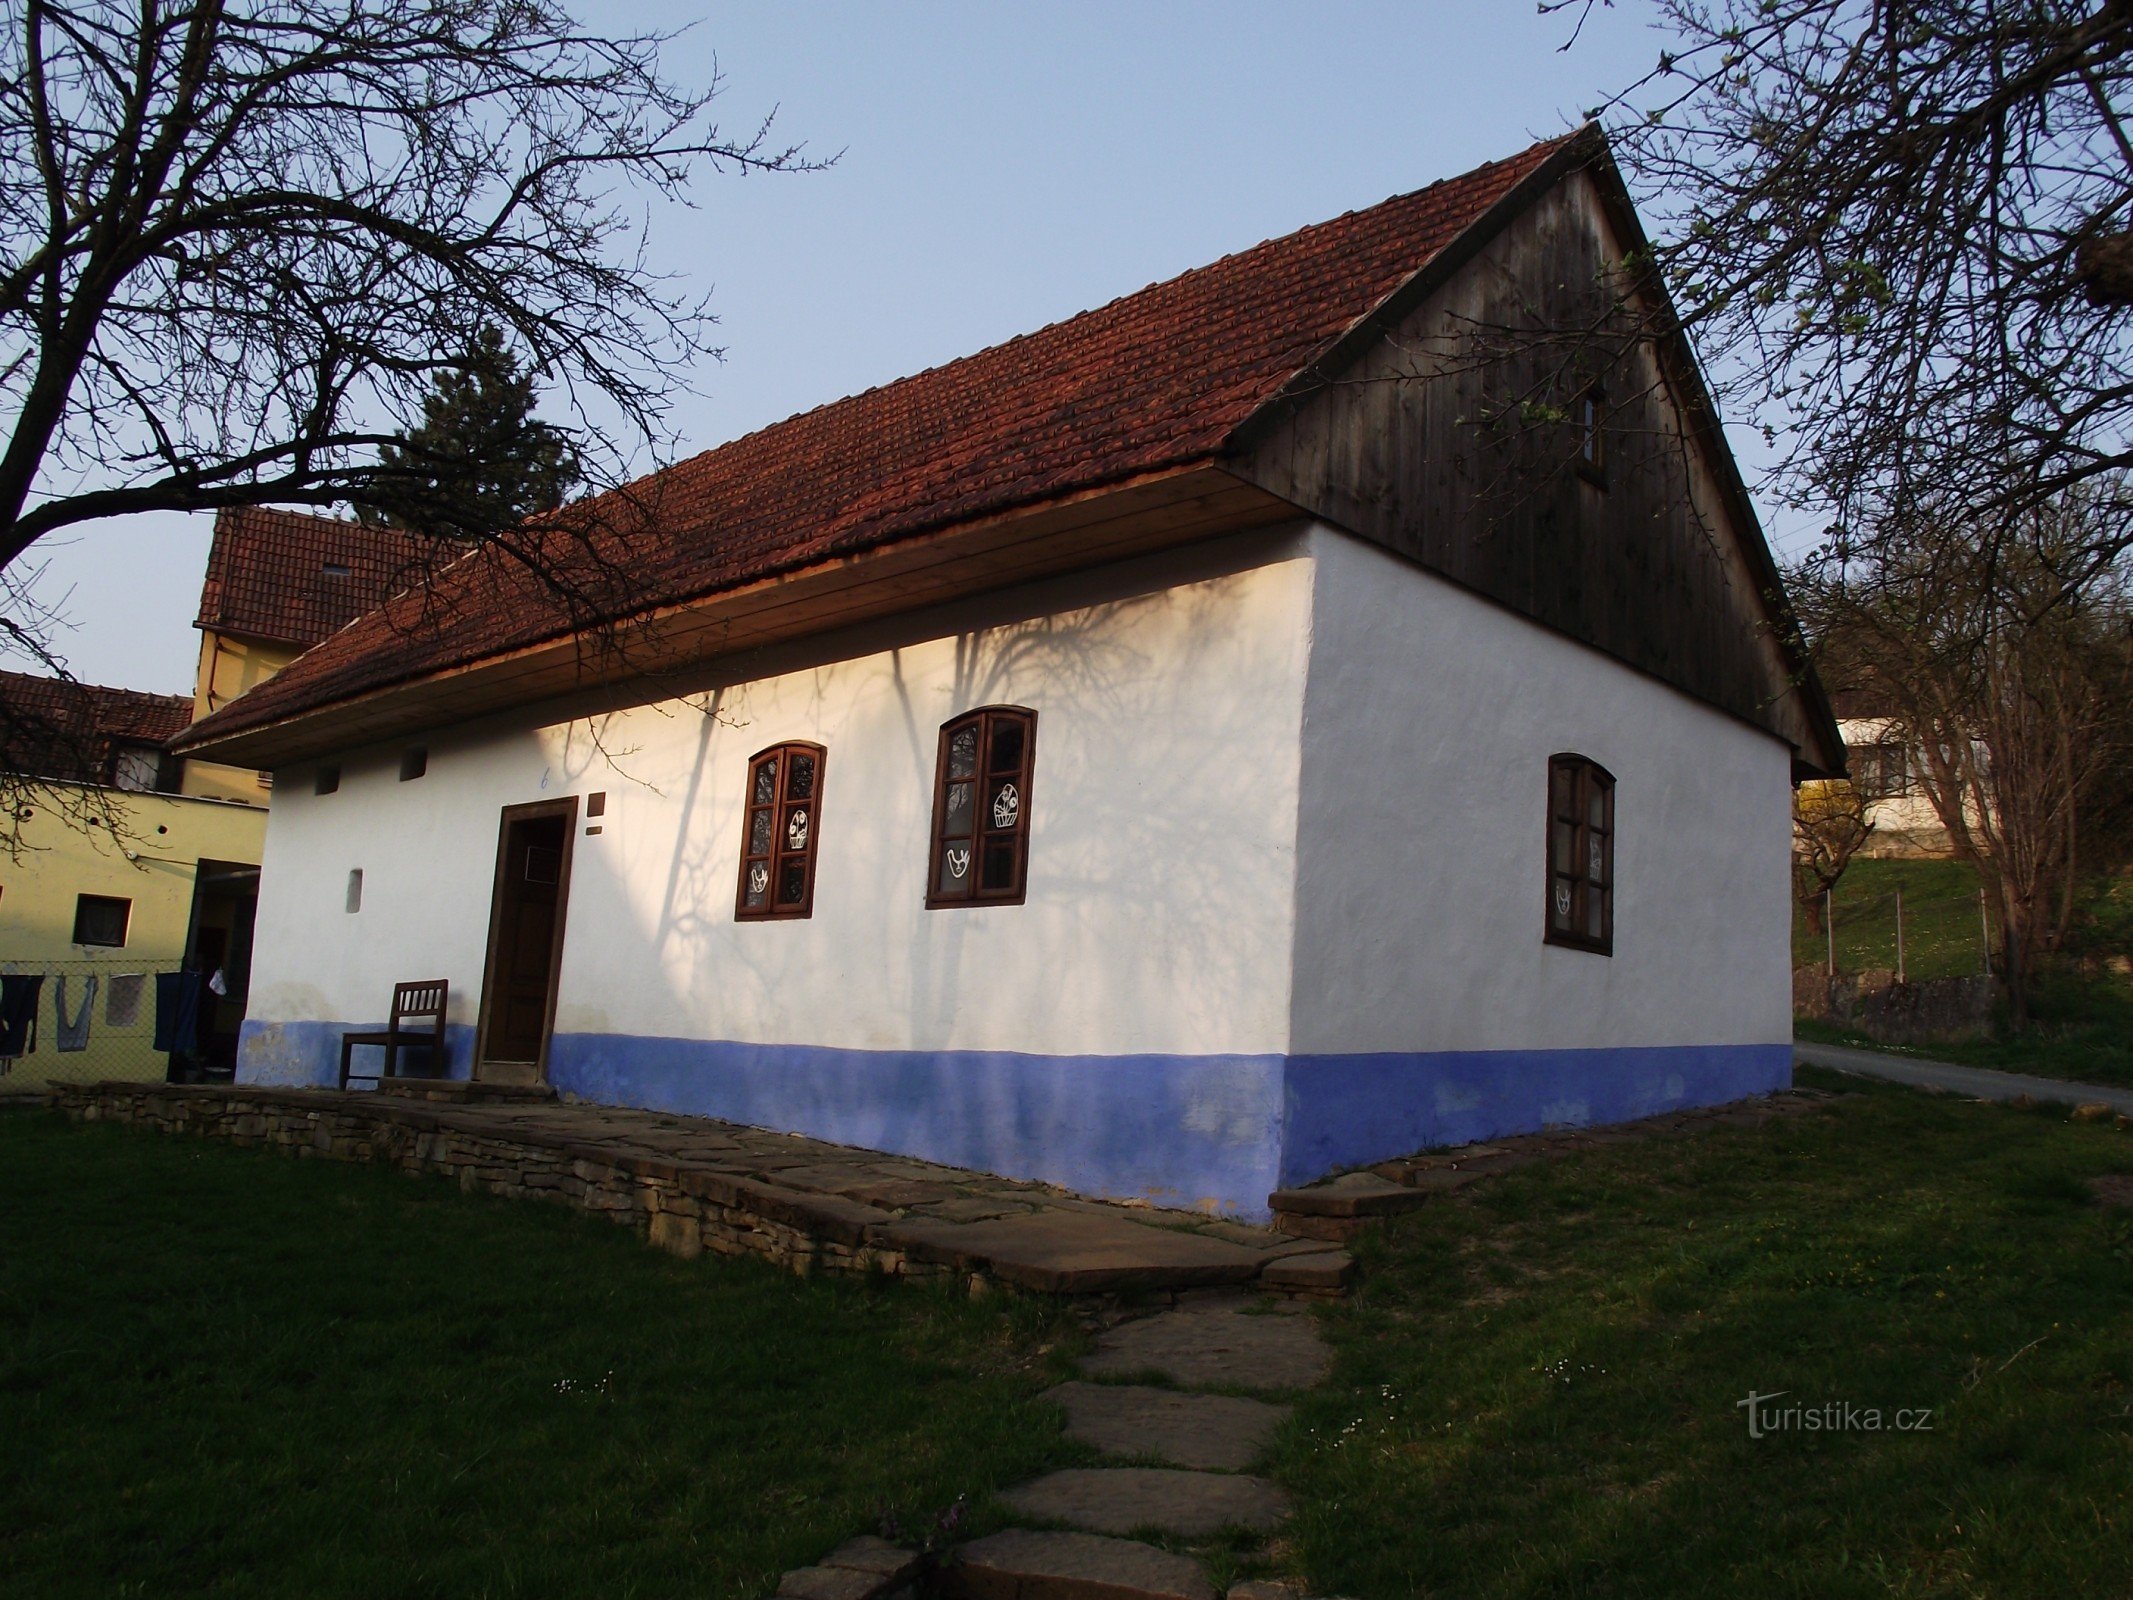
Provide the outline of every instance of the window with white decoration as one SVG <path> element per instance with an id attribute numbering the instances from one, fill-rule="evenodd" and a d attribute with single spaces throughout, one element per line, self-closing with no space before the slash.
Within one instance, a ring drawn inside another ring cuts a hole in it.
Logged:
<path id="1" fill-rule="evenodd" d="M 1558 754 L 1549 762 L 1549 860 L 1546 941 L 1611 956 L 1614 852 L 1614 777 L 1592 760 L 1575 754 Z"/>
<path id="2" fill-rule="evenodd" d="M 750 761 L 744 813 L 740 873 L 736 905 L 737 921 L 810 917 L 826 752 L 820 745 L 789 742 L 758 753 Z"/>
<path id="3" fill-rule="evenodd" d="M 928 907 L 1021 903 L 1025 896 L 1028 856 L 1030 786 L 1034 763 L 1035 711 L 1014 707 L 988 707 L 959 716 L 941 729 L 927 897 Z"/>

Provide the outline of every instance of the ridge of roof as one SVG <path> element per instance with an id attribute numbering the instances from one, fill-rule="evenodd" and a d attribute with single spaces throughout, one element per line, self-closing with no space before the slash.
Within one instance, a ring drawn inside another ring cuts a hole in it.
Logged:
<path id="1" fill-rule="evenodd" d="M 1242 425 L 1416 277 L 1447 247 L 1587 130 L 1579 129 L 1463 173 L 1258 243 L 973 353 L 799 413 L 525 525 L 575 578 L 596 622 L 620 622 L 940 529 L 1216 459 Z M 278 674 L 194 727 L 185 743 L 199 745 L 585 631 L 502 555 L 459 562 L 450 573 L 353 621 Z"/>

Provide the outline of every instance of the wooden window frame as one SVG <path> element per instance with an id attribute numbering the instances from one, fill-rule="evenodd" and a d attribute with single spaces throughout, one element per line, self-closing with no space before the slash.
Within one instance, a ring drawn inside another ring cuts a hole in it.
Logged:
<path id="1" fill-rule="evenodd" d="M 1599 488 L 1607 488 L 1608 460 L 1606 425 L 1607 413 L 1607 395 L 1603 386 L 1594 382 L 1581 390 L 1573 403 L 1573 418 L 1576 429 L 1575 466 L 1580 477 Z"/>
<path id="2" fill-rule="evenodd" d="M 1614 776 L 1596 760 L 1566 751 L 1549 757 L 1546 794 L 1544 937 L 1546 943 L 1608 956 L 1612 956 L 1616 842 Z M 1567 822 L 1572 828 L 1570 859 L 1572 863 L 1587 863 L 1596 834 L 1601 848 L 1601 876 L 1596 882 L 1588 871 L 1566 872 L 1557 857 L 1557 827 Z M 1557 927 L 1556 894 L 1560 883 L 1570 885 L 1569 928 Z M 1560 812 L 1556 800 L 1558 774 L 1569 775 L 1569 812 Z M 1591 895 L 1600 894 L 1600 934 L 1596 937 L 1584 931 L 1590 924 Z M 1590 801 L 1596 790 L 1602 800 L 1600 823 L 1596 826 L 1590 821 Z"/>
<path id="3" fill-rule="evenodd" d="M 930 909 L 1022 904 L 1026 901 L 1038 713 L 1033 708 L 993 704 L 962 713 L 940 726 L 938 742 L 932 823 L 928 838 L 925 905 Z M 947 833 L 951 739 L 972 724 L 979 730 L 972 777 L 971 866 L 968 891 L 952 894 L 940 891 L 942 852 L 956 835 Z M 1013 779 L 1018 795 L 1016 822 L 1010 830 L 987 827 L 984 791 L 995 777 Z M 1012 884 L 989 891 L 982 886 L 984 851 L 987 838 L 1014 840 Z M 991 771 L 995 727 L 1011 723 L 1023 729 L 1022 759 L 1012 773 Z"/>
<path id="4" fill-rule="evenodd" d="M 821 826 L 821 813 L 826 784 L 826 748 L 808 741 L 787 741 L 758 751 L 747 763 L 741 820 L 739 865 L 736 884 L 735 921 L 799 920 L 811 917 Z M 790 756 L 804 753 L 813 759 L 815 771 L 812 795 L 795 802 L 788 789 L 792 767 Z M 804 862 L 803 893 L 798 904 L 779 904 L 777 894 L 784 867 L 794 859 Z M 792 806 L 805 803 L 809 814 L 807 844 L 795 851 L 785 843 L 785 817 Z M 767 811 L 771 820 L 768 855 L 752 855 L 749 848 L 754 816 Z M 749 869 L 758 862 L 769 871 L 765 902 L 761 907 L 747 904 Z M 763 763 L 775 759 L 778 763 L 771 801 L 759 803 L 755 801 L 756 777 Z"/>

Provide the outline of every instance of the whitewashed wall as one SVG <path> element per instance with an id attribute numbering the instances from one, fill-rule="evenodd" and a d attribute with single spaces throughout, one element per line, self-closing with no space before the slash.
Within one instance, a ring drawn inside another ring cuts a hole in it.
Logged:
<path id="1" fill-rule="evenodd" d="M 1316 533 L 1317 603 L 1304 735 L 1294 1049 L 1299 1052 L 1764 1044 L 1790 1039 L 1789 751 L 1781 741 L 1356 540 Z M 1543 943 L 1547 759 L 1560 751 L 1587 755 L 1616 778 L 1615 952 L 1609 957 Z"/>
<path id="2" fill-rule="evenodd" d="M 820 1044 L 852 1048 L 1013 1049 L 1079 1053 L 1279 1051 L 1287 1044 L 1288 901 L 1310 569 L 1297 550 L 1259 540 L 1047 586 L 936 620 L 954 631 L 587 722 L 431 735 L 426 776 L 398 782 L 399 746 L 343 757 L 339 792 L 315 797 L 310 767 L 279 772 L 265 861 L 252 1017 L 262 1021 L 373 1017 L 398 979 L 443 975 L 454 981 L 455 1021 L 475 1019 L 500 807 L 568 794 L 607 793 L 603 833 L 577 839 L 556 1029 Z M 954 714 L 993 702 L 1039 710 L 1027 905 L 929 912 L 923 905 L 937 728 Z M 732 914 L 747 759 L 762 747 L 797 738 L 828 747 L 813 917 L 737 925 Z M 364 871 L 363 910 L 342 910 L 349 870 Z"/>
<path id="3" fill-rule="evenodd" d="M 1288 1181 L 1422 1147 L 1562 1124 L 1602 1122 L 1765 1091 L 1790 1080 L 1789 749 L 1777 739 L 1361 542 L 1322 529 L 1309 538 L 1317 576 L 1300 795 L 1294 1007 L 1283 1174 Z M 1544 943 L 1547 761 L 1556 752 L 1586 754 L 1617 778 L 1614 945 L 1611 957 Z"/>

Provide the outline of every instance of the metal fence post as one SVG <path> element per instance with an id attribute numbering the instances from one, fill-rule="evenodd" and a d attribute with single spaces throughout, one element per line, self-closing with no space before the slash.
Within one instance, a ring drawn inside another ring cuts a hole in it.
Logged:
<path id="1" fill-rule="evenodd" d="M 1895 889 L 1896 936 L 1896 982 L 1902 985 L 1906 980 L 1903 901 L 1903 889 L 1900 882 Z"/>

